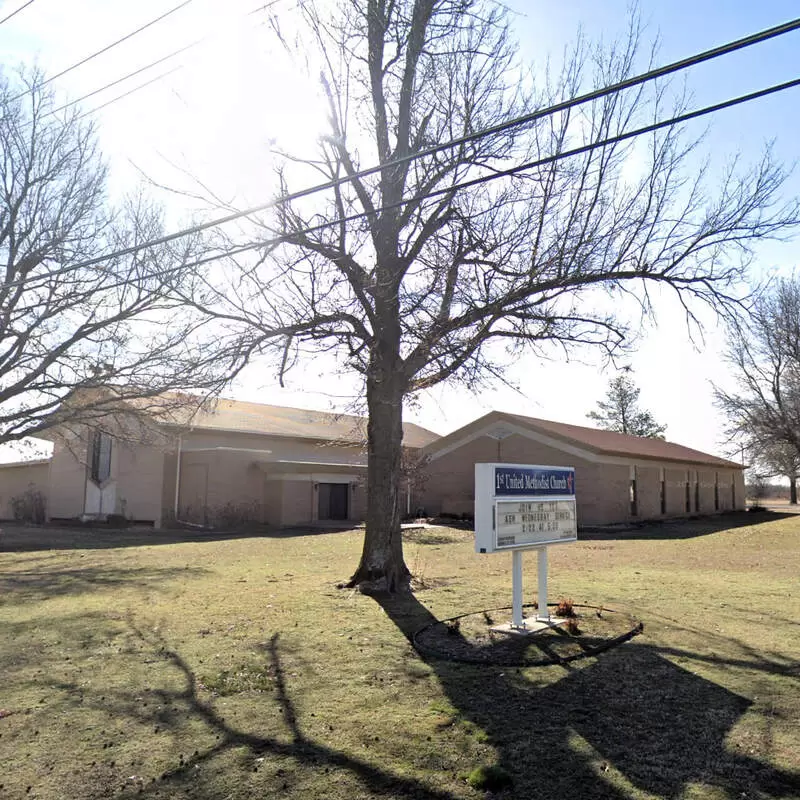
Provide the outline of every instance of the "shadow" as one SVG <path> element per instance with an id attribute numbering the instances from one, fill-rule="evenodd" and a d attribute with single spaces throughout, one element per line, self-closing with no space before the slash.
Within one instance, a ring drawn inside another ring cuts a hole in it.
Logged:
<path id="1" fill-rule="evenodd" d="M 134 527 L 114 529 L 99 527 L 66 528 L 62 527 L 31 527 L 3 524 L 0 533 L 0 553 L 13 553 L 58 550 L 75 550 L 112 549 L 132 547 L 153 546 L 222 541 L 252 538 L 289 538 L 334 532 L 328 529 L 297 528 L 293 529 L 273 529 L 261 528 L 238 531 L 207 530 L 170 530 Z M 341 530 L 353 530 L 351 526 Z"/>
<path id="2" fill-rule="evenodd" d="M 305 735 L 293 701 L 281 659 L 279 634 L 275 633 L 261 648 L 272 685 L 272 696 L 284 728 L 279 735 L 269 736 L 239 729 L 216 708 L 200 696 L 201 684 L 187 661 L 154 631 L 138 629 L 129 619 L 128 628 L 141 651 L 148 651 L 173 669 L 160 685 L 112 691 L 106 688 L 102 697 L 93 696 L 78 684 L 48 678 L 46 683 L 66 697 L 61 712 L 73 706 L 90 707 L 114 718 L 126 718 L 129 725 L 141 725 L 165 733 L 193 727 L 196 741 L 203 739 L 213 743 L 199 746 L 192 755 L 181 756 L 178 765 L 113 794 L 117 797 L 173 797 L 186 794 L 194 798 L 217 798 L 222 796 L 274 796 L 259 790 L 257 795 L 249 794 L 246 787 L 240 785 L 232 795 L 212 783 L 214 774 L 221 771 L 214 761 L 228 754 L 249 772 L 256 772 L 251 765 L 266 756 L 271 756 L 276 764 L 294 763 L 327 773 L 336 770 L 345 771 L 360 784 L 358 796 L 397 798 L 428 798 L 432 800 L 456 800 L 454 795 L 428 786 L 412 777 L 399 774 Z M 291 779 L 291 770 L 283 766 L 276 773 Z M 338 796 L 347 796 L 347 788 L 337 784 Z M 293 789 L 286 780 L 280 791 Z M 145 694 L 152 702 L 142 702 Z"/>
<path id="3" fill-rule="evenodd" d="M 445 530 L 439 530 L 432 528 L 425 528 L 421 529 L 411 529 L 403 531 L 403 538 L 404 542 L 421 545 L 436 545 L 457 544 L 465 541 L 463 533 L 455 534 Z"/>
<path id="4" fill-rule="evenodd" d="M 665 797 L 680 797 L 692 782 L 715 787 L 715 797 L 738 798 L 743 796 L 780 797 L 800 795 L 800 773 L 785 772 L 726 748 L 726 737 L 750 705 L 749 700 L 677 666 L 652 646 L 629 643 L 575 668 L 556 666 L 526 671 L 459 664 L 424 657 L 460 718 L 481 728 L 498 751 L 498 762 L 514 779 L 513 796 L 523 798 L 628 798 L 634 789 Z M 436 620 L 414 596 L 374 596 L 376 600 L 410 642 L 417 629 Z"/>
<path id="5" fill-rule="evenodd" d="M 161 587 L 166 580 L 177 578 L 185 579 L 206 574 L 208 570 L 198 567 L 163 568 L 153 567 L 117 567 L 109 566 L 65 567 L 59 563 L 58 569 L 40 565 L 28 569 L 0 572 L 0 603 L 13 602 L 17 604 L 116 589 L 122 587 L 138 586 L 150 589 Z"/>
<path id="6" fill-rule="evenodd" d="M 761 512 L 749 512 L 745 511 L 727 512 L 712 516 L 703 516 L 604 526 L 579 526 L 578 541 L 632 540 L 689 539 L 744 527 L 793 518 L 796 518 L 796 514 L 765 510 Z"/>
<path id="7" fill-rule="evenodd" d="M 21 680 L 30 688 L 39 680 L 45 688 L 54 682 L 56 674 L 66 666 L 65 653 L 69 648 L 60 647 L 60 642 L 67 642 L 78 651 L 89 651 L 107 646 L 117 636 L 121 619 L 102 611 L 88 612 L 84 611 L 47 620 L 35 617 L 18 620 L 3 620 L 2 633 L 6 640 L 13 643 L 13 647 L 0 648 L 0 673 L 3 677 L 3 686 L 7 691 L 14 681 Z M 31 680 L 29 670 L 33 671 Z"/>

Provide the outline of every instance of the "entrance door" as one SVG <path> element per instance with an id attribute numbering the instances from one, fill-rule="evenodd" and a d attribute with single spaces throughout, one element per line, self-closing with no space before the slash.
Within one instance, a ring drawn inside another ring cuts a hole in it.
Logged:
<path id="1" fill-rule="evenodd" d="M 348 520 L 348 508 L 349 484 L 343 483 L 320 483 L 318 490 L 319 499 L 318 512 L 318 518 L 321 520 Z"/>

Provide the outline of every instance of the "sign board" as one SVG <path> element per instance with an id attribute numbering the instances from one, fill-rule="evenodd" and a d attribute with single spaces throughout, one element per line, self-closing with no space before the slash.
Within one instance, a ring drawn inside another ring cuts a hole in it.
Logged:
<path id="1" fill-rule="evenodd" d="M 484 553 L 538 547 L 577 540 L 577 527 L 574 468 L 527 465 L 493 464 L 475 464 L 475 552 Z"/>

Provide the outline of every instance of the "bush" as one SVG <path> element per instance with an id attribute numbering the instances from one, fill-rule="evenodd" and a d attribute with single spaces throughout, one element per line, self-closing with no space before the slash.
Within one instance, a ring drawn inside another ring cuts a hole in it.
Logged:
<path id="1" fill-rule="evenodd" d="M 467 784 L 476 789 L 488 791 L 497 791 L 512 785 L 513 781 L 510 775 L 505 769 L 498 765 L 482 765 L 472 770 L 466 777 Z"/>
<path id="2" fill-rule="evenodd" d="M 572 598 L 561 598 L 555 610 L 555 616 L 568 619 L 576 617 L 576 614 L 573 607 L 573 602 Z"/>
<path id="3" fill-rule="evenodd" d="M 208 508 L 206 512 L 210 524 L 217 528 L 228 529 L 238 529 L 252 527 L 261 523 L 261 511 L 258 502 L 236 504 L 228 501 L 225 505 Z"/>
<path id="4" fill-rule="evenodd" d="M 44 494 L 31 484 L 29 488 L 20 495 L 12 497 L 10 501 L 12 513 L 14 520 L 28 523 L 41 524 L 45 522 L 45 515 L 46 503 Z"/>
<path id="5" fill-rule="evenodd" d="M 574 618 L 568 618 L 564 626 L 567 631 L 570 635 L 577 636 L 581 634 L 581 631 L 577 619 L 573 617 Z"/>

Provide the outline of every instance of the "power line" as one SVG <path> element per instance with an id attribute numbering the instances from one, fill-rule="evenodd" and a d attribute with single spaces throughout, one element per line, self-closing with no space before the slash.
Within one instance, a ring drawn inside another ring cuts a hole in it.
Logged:
<path id="1" fill-rule="evenodd" d="M 178 231 L 138 245 L 138 249 L 161 244 L 231 222 L 316 193 L 343 185 L 378 172 L 387 168 L 403 164 L 540 119 L 645 83 L 794 31 L 800 29 L 800 17 L 790 21 L 649 71 L 611 85 L 550 106 L 474 133 L 361 170 L 349 175 L 288 194 L 265 203 Z M 137 250 L 129 250 L 107 254 L 80 266 L 85 266 L 107 258 L 128 254 Z M 191 0 L 185 1 L 144 26 L 141 30 L 188 4 Z M 46 81 L 50 81 L 92 58 L 99 52 Z M 279 0 L 274 0 L 263 7 L 274 5 Z M 120 99 L 133 92 L 128 92 L 116 99 Z M 257 13 L 261 6 L 249 13 Z M 143 88 L 152 81 L 137 88 Z M 139 31 L 134 31 L 127 38 Z"/>
<path id="2" fill-rule="evenodd" d="M 218 36 L 223 31 L 217 30 L 169 53 L 110 82 L 80 97 L 70 101 L 49 112 L 46 116 L 53 115 L 83 101 L 150 69 Z M 87 113 L 92 113 L 149 85 L 158 79 L 154 79 L 145 83 L 134 89 L 125 93 Z M 258 12 L 270 8 L 282 0 L 272 0 L 271 2 L 265 3 L 246 13 L 243 18 L 249 17 Z M 174 69 L 160 75 L 160 79 L 176 71 Z M 80 117 L 86 116 L 84 112 Z"/>
<path id="3" fill-rule="evenodd" d="M 265 203 L 168 234 L 131 247 L 108 253 L 74 265 L 69 269 L 78 269 L 96 264 L 109 259 L 127 255 L 216 227 L 324 190 L 343 185 L 355 179 L 373 174 L 387 167 L 404 163 L 538 119 L 652 80 L 729 53 L 796 30 L 800 27 L 800 18 L 794 20 L 639 75 L 487 129 L 363 170 L 350 175 L 288 194 Z M 795 86 L 798 82 L 792 81 L 713 106 L 623 135 L 627 138 L 706 114 Z M 492 174 L 498 178 L 535 166 L 537 162 L 532 162 L 525 166 Z M 618 139 L 593 143 L 581 149 L 580 152 L 609 144 Z M 337 224 L 362 217 L 366 214 L 360 214 L 338 220 Z M 437 192 L 453 191 L 452 187 Z M 400 206 L 412 201 L 407 200 L 399 203 Z M 566 153 L 551 158 L 566 157 Z M 398 205 L 384 207 L 386 211 Z M 313 233 L 317 227 L 307 230 Z"/>
<path id="4" fill-rule="evenodd" d="M 80 103 L 87 99 L 128 80 L 194 47 L 200 43 L 203 39 L 199 39 L 160 58 L 153 61 L 148 64 L 122 76 L 80 97 L 70 101 L 47 113 L 45 116 L 51 116 Z M 162 77 L 175 71 L 174 69 L 160 76 Z M 117 99 L 127 96 L 130 92 L 121 95 Z M 148 81 L 148 84 L 143 84 L 138 88 L 142 88 L 153 81 Z M 105 107 L 107 103 L 97 108 Z"/>
<path id="5" fill-rule="evenodd" d="M 303 228 L 288 235 L 281 235 L 271 239 L 247 245 L 193 262 L 187 266 L 203 265 L 230 255 L 234 255 L 261 247 L 274 247 L 297 236 L 316 232 L 399 208 L 407 204 L 456 192 L 501 178 L 508 177 L 567 158 L 579 155 L 642 135 L 689 121 L 716 112 L 793 88 L 800 87 L 800 77 L 792 80 L 664 120 L 605 139 L 502 170 L 493 171 L 489 174 L 410 198 L 384 205 L 371 212 L 360 212 L 316 225 Z M 86 266 L 104 259 L 100 257 L 93 261 L 86 262 Z"/>
<path id="6" fill-rule="evenodd" d="M 350 175 L 287 194 L 265 203 L 155 238 L 132 247 L 112 252 L 80 263 L 73 267 L 77 269 L 99 263 L 108 259 L 130 254 L 213 228 L 319 192 L 349 183 L 356 179 L 374 174 L 387 167 L 402 164 L 545 117 L 635 86 L 741 49 L 796 30 L 800 27 L 800 18 L 765 30 L 627 79 L 611 85 L 480 131 L 394 160 L 358 171 Z M 745 95 L 728 103 L 733 105 L 791 87 L 793 83 L 779 85 L 752 95 Z M 709 107 L 693 115 L 700 116 L 727 105 Z M 646 130 L 656 130 L 672 122 L 659 123 L 656 128 L 649 126 Z M 495 174 L 501 178 L 507 171 Z M 192 0 L 186 0 L 180 5 L 185 5 Z M 593 146 L 602 146 L 601 141 Z"/>
<path id="7" fill-rule="evenodd" d="M 344 185 L 358 179 L 372 175 L 386 168 L 404 164 L 450 148 L 519 126 L 653 80 L 787 33 L 800 29 L 800 18 L 791 21 L 667 65 L 597 90 L 579 96 L 483 130 L 371 167 L 360 170 L 352 174 L 281 196 L 270 201 L 169 234 L 136 246 L 140 249 L 161 244 L 228 223 L 319 192 Z M 126 252 L 114 253 L 108 257 L 127 254 L 136 250 L 130 250 Z M 87 263 L 98 263 L 102 256 Z"/>
<path id="8" fill-rule="evenodd" d="M 1 25 L 8 21 L 34 2 L 34 0 L 28 0 L 24 4 L 0 20 L 0 25 Z"/>
<path id="9" fill-rule="evenodd" d="M 80 119 L 96 112 L 145 88 L 150 85 L 159 81 L 184 68 L 183 65 L 179 65 L 127 91 L 96 107 L 77 115 L 76 119 Z"/>
<path id="10" fill-rule="evenodd" d="M 193 0 L 185 0 L 166 12 L 148 22 L 106 46 L 73 64 L 60 72 L 47 78 L 38 84 L 36 88 L 41 88 L 55 80 L 63 76 L 103 54 L 122 43 L 128 40 L 193 2 Z M 10 99 L 14 101 L 30 93 L 34 89 L 28 89 Z"/>
<path id="11" fill-rule="evenodd" d="M 312 233 L 398 208 L 410 203 L 451 193 L 529 170 L 650 133 L 793 88 L 800 86 L 800 77 L 792 80 L 679 115 L 607 138 L 489 174 L 380 207 L 371 212 L 360 212 L 295 231 L 290 235 L 281 235 L 268 240 L 248 244 L 165 271 L 165 275 L 190 267 L 212 262 L 224 257 L 238 254 L 263 247 L 273 247 L 285 242 L 298 235 Z M 141 250 L 174 240 L 212 226 L 205 224 L 178 232 L 134 246 L 109 253 L 72 265 L 38 275 L 33 280 L 43 280 L 100 263 L 109 259 L 132 254 Z M 3 288 L 10 288 L 27 283 L 30 279 L 2 284 Z"/>

